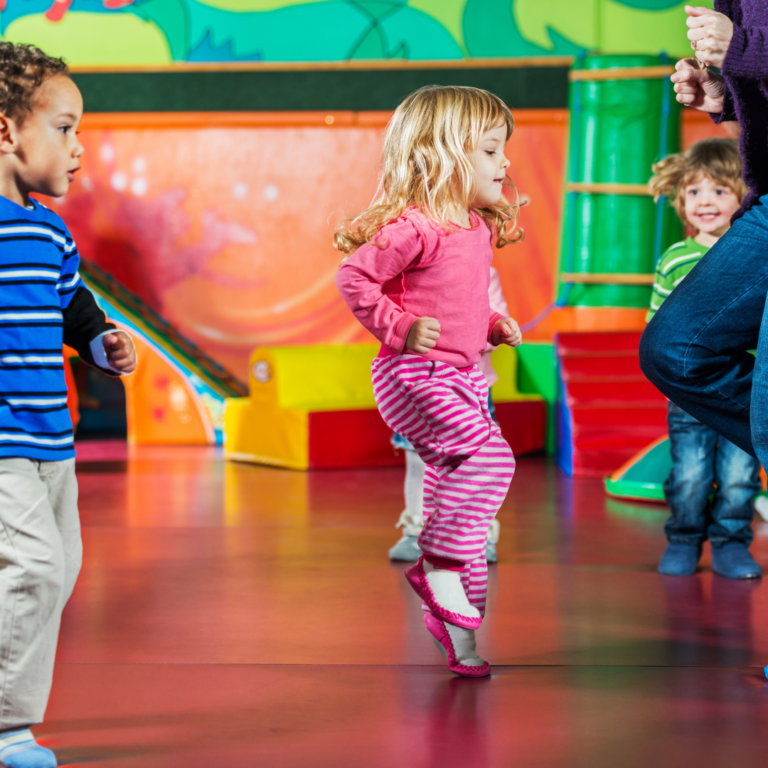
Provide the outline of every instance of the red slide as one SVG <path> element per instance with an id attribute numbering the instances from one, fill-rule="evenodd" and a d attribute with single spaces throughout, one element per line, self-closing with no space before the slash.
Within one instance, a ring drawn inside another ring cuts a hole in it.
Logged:
<path id="1" fill-rule="evenodd" d="M 643 376 L 639 366 L 638 349 L 641 332 L 578 332 L 558 334 L 556 345 L 559 379 L 558 408 L 558 464 L 567 476 L 605 476 L 619 467 L 641 449 L 666 432 L 667 399 Z"/>

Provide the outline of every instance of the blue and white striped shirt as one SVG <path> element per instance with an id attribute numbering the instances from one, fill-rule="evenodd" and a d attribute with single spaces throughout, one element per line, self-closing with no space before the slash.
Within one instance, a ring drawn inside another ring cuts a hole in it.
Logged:
<path id="1" fill-rule="evenodd" d="M 68 409 L 63 356 L 63 312 L 82 283 L 78 273 L 79 257 L 75 243 L 61 218 L 35 200 L 27 210 L 0 195 L 0 458 L 21 457 L 42 460 L 63 460 L 75 457 L 72 425 Z"/>

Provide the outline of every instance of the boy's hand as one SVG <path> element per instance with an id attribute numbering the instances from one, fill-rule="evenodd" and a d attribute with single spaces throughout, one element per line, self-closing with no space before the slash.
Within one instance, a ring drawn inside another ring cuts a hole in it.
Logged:
<path id="1" fill-rule="evenodd" d="M 440 324 L 437 319 L 429 317 L 421 317 L 413 323 L 409 331 L 406 342 L 405 349 L 420 354 L 427 354 L 431 349 L 435 348 L 441 332 Z"/>
<path id="2" fill-rule="evenodd" d="M 491 342 L 495 347 L 502 343 L 514 347 L 519 346 L 522 342 L 522 334 L 516 321 L 511 316 L 497 321 L 493 328 L 491 336 Z"/>
<path id="3" fill-rule="evenodd" d="M 121 373 L 127 374 L 131 373 L 135 370 L 137 362 L 137 357 L 135 348 L 132 340 L 128 334 L 119 330 L 108 334 L 103 337 L 103 342 L 108 361 L 113 367 Z"/>

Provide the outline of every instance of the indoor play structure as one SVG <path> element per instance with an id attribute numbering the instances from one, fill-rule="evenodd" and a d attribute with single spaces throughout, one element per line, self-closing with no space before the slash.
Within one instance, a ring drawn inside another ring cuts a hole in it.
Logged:
<path id="1" fill-rule="evenodd" d="M 138 351 L 138 366 L 133 374 L 122 379 L 126 389 L 127 436 L 129 444 L 223 444 L 223 399 L 245 392 L 242 384 L 136 296 L 103 270 L 89 262 L 81 262 L 80 274 L 109 320 L 132 335 Z"/>
<path id="2" fill-rule="evenodd" d="M 92 283 L 112 320 L 130 322 L 160 350 L 150 358 L 163 372 L 140 370 L 127 384 L 130 441 L 221 443 L 227 398 L 227 456 L 299 468 L 399 462 L 389 447 L 389 435 L 374 412 L 371 392 L 361 384 L 320 384 L 308 362 L 334 358 L 346 346 L 346 361 L 367 377 L 371 341 L 340 304 L 331 279 L 338 260 L 329 238 L 344 198 L 361 208 L 372 193 L 377 151 L 390 111 L 216 113 L 215 120 L 201 113 L 95 113 L 86 117 L 87 183 L 74 188 L 60 207 L 83 251 L 95 256 Z M 510 369 L 503 368 L 500 352 L 493 359 L 502 380 L 494 389 L 502 427 L 523 453 L 546 445 L 566 474 L 606 475 L 664 432 L 662 403 L 636 367 L 636 341 L 643 326 L 654 260 L 679 233 L 679 225 L 664 201 L 654 204 L 644 191 L 650 165 L 659 155 L 680 148 L 680 114 L 665 82 L 670 65 L 664 56 L 584 56 L 576 60 L 569 79 L 570 121 L 566 109 L 517 109 L 511 171 L 520 191 L 533 201 L 520 215 L 527 237 L 521 245 L 501 251 L 495 260 L 513 314 L 530 327 Z M 162 160 L 175 150 L 194 157 L 204 145 L 214 166 L 241 180 L 224 189 L 219 178 L 196 166 L 172 171 Z M 293 212 L 284 205 L 307 185 L 324 189 L 325 201 L 299 231 L 291 225 Z M 277 177 L 271 161 L 300 136 L 302 181 Z M 687 113 L 681 137 L 685 144 L 718 129 Z M 329 435 L 350 419 L 362 436 L 333 451 Z M 116 293 L 109 280 L 118 280 L 132 296 L 133 315 L 109 302 Z M 358 162 L 372 166 L 347 175 L 344 163 L 350 144 L 358 148 Z M 244 259 L 256 260 L 259 277 L 236 276 Z M 171 323 L 189 355 L 166 343 Z M 260 383 L 255 372 L 260 361 L 274 379 Z M 151 332 L 139 320 L 155 317 Z M 563 207 L 558 199 L 566 177 Z M 514 142 L 533 151 L 516 152 Z M 561 232 L 550 224 L 562 218 Z"/>
<path id="3" fill-rule="evenodd" d="M 652 442 L 628 460 L 625 464 L 605 478 L 605 488 L 608 495 L 625 500 L 648 501 L 665 503 L 663 485 L 672 468 L 669 437 L 665 434 Z"/>
<path id="4" fill-rule="evenodd" d="M 251 356 L 248 398 L 227 399 L 225 415 L 225 457 L 233 460 L 254 462 L 300 470 L 365 466 L 389 466 L 403 463 L 402 452 L 395 452 L 391 445 L 392 434 L 379 415 L 373 395 L 370 377 L 370 366 L 380 347 L 375 344 L 361 345 L 259 348 Z M 497 418 L 503 432 L 517 455 L 544 450 L 546 437 L 546 403 L 541 395 L 521 393 L 518 388 L 517 353 L 513 348 L 500 347 L 491 356 L 500 380 L 494 389 Z"/>

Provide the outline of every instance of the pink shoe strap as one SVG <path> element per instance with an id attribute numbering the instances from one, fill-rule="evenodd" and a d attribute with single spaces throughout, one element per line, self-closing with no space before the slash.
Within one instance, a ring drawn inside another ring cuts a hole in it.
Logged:
<path id="1" fill-rule="evenodd" d="M 464 567 L 465 563 L 461 561 L 443 557 L 425 554 L 424 555 L 424 559 L 434 567 L 442 570 L 455 571 L 461 571 Z"/>

